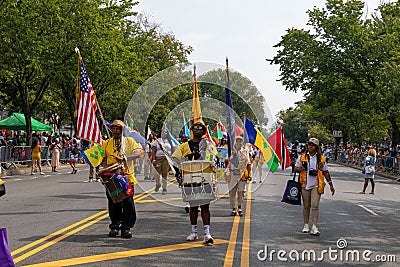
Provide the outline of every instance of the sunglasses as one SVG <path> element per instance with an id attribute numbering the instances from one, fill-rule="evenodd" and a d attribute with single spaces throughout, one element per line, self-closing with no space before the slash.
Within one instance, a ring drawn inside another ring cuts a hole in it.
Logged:
<path id="1" fill-rule="evenodd" d="M 193 126 L 193 129 L 199 130 L 203 130 L 205 128 L 202 126 Z"/>
<path id="2" fill-rule="evenodd" d="M 317 146 L 313 143 L 308 143 L 308 146 Z"/>

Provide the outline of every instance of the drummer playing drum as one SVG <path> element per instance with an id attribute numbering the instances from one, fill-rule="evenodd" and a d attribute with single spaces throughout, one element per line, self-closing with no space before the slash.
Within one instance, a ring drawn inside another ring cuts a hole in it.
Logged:
<path id="1" fill-rule="evenodd" d="M 113 137 L 107 140 L 102 143 L 102 148 L 104 151 L 105 167 L 107 167 L 117 163 L 123 164 L 125 174 L 129 182 L 132 186 L 137 183 L 137 182 L 134 176 L 134 160 L 140 157 L 141 148 L 132 137 L 123 137 L 122 134 L 124 126 L 123 122 L 119 120 L 114 120 L 111 127 Z M 107 193 L 109 215 L 111 220 L 109 236 L 114 237 L 118 235 L 121 229 L 121 238 L 131 238 L 132 234 L 130 230 L 134 225 L 136 221 L 136 213 L 133 196 L 129 196 L 121 201 L 116 203 L 113 202 L 111 197 Z"/>
<path id="2" fill-rule="evenodd" d="M 213 145 L 204 139 L 202 139 L 206 132 L 206 127 L 203 121 L 199 120 L 192 125 L 191 129 L 193 133 L 193 139 L 181 144 L 172 155 L 173 159 L 179 163 L 185 160 L 198 160 L 202 159 L 203 154 L 205 150 L 212 151 L 215 160 L 217 160 L 217 151 Z M 203 221 L 204 229 L 204 243 L 209 244 L 213 244 L 213 239 L 210 233 L 210 218 L 209 203 L 205 203 L 200 205 L 201 211 L 201 216 Z M 190 211 L 191 233 L 187 238 L 187 241 L 194 241 L 198 239 L 197 229 L 198 209 L 198 204 L 189 202 L 190 206 Z M 181 179 L 181 172 L 177 169 L 177 177 Z"/>

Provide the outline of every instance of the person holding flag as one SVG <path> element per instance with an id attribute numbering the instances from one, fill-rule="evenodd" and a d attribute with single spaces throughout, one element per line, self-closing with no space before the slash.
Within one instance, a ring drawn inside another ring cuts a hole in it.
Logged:
<path id="1" fill-rule="evenodd" d="M 111 125 L 112 136 L 113 137 L 103 142 L 101 147 L 104 152 L 104 157 L 105 167 L 111 166 L 112 164 L 119 163 L 123 164 L 125 174 L 129 182 L 132 186 L 137 183 L 134 173 L 134 160 L 140 157 L 141 148 L 132 137 L 123 137 L 122 134 L 124 126 L 123 122 L 115 119 Z M 112 237 L 116 237 L 121 229 L 121 238 L 131 238 L 133 234 L 129 231 L 134 225 L 136 221 L 136 213 L 133 196 L 129 196 L 121 201 L 116 203 L 112 201 L 111 197 L 107 194 L 109 215 L 111 220 L 109 236 Z"/>
<path id="2" fill-rule="evenodd" d="M 202 160 L 205 156 L 205 160 L 212 160 L 215 164 L 218 159 L 218 153 L 215 147 L 209 142 L 205 136 L 206 130 L 206 126 L 202 120 L 198 120 L 192 124 L 191 130 L 193 134 L 192 139 L 187 142 L 180 144 L 173 154 L 172 156 L 175 162 L 179 164 L 183 161 Z M 201 214 L 204 227 L 204 244 L 213 244 L 213 238 L 210 233 L 210 216 L 209 203 L 200 204 Z M 198 211 L 199 205 L 196 203 L 189 203 L 190 207 L 190 212 L 191 234 L 187 236 L 186 241 L 194 241 L 198 239 L 197 227 Z M 180 170 L 175 167 L 176 175 L 178 182 L 182 183 L 182 174 Z"/>
<path id="3" fill-rule="evenodd" d="M 244 198 L 244 194 L 246 187 L 247 181 L 251 181 L 251 163 L 249 155 L 249 151 L 244 144 L 243 136 L 236 136 L 234 144 L 232 151 L 232 155 L 230 158 L 236 157 L 237 161 L 237 166 L 233 161 L 229 161 L 228 167 L 226 169 L 225 173 L 225 177 L 228 182 L 229 189 L 230 205 L 232 210 L 230 215 L 233 216 L 237 215 L 242 216 L 243 214 L 242 206 Z M 236 194 L 238 198 L 237 205 L 236 207 Z"/>

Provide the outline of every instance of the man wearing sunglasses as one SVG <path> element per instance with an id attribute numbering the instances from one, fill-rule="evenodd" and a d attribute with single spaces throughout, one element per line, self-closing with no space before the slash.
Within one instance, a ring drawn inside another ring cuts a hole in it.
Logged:
<path id="1" fill-rule="evenodd" d="M 321 196 L 324 193 L 325 179 L 329 185 L 333 197 L 335 191 L 329 171 L 327 166 L 326 159 L 322 154 L 319 144 L 319 140 L 316 138 L 310 138 L 308 142 L 306 150 L 298 158 L 295 165 L 295 171 L 300 173 L 300 182 L 302 186 L 303 214 L 304 226 L 302 232 L 318 236 L 320 233 L 317 227 L 319 212 L 319 204 Z M 310 232 L 309 226 L 310 208 L 312 211 L 312 227 Z"/>
<path id="2" fill-rule="evenodd" d="M 181 144 L 175 151 L 172 156 L 175 161 L 179 163 L 185 161 L 201 160 L 205 150 L 212 151 L 215 159 L 217 158 L 218 154 L 215 147 L 210 143 L 206 139 L 204 136 L 206 132 L 206 125 L 201 120 L 194 123 L 191 128 L 193 134 L 193 138 L 187 142 Z M 213 244 L 213 239 L 210 233 L 210 212 L 209 207 L 210 205 L 208 201 L 207 203 L 201 203 L 200 206 L 201 212 L 201 216 L 203 221 L 204 229 L 204 244 Z M 194 241 L 198 239 L 197 230 L 197 226 L 198 212 L 199 204 L 189 202 L 190 206 L 190 210 L 191 234 L 186 237 L 187 241 Z M 177 175 L 177 179 L 181 181 L 181 174 L 179 169 L 175 168 Z"/>

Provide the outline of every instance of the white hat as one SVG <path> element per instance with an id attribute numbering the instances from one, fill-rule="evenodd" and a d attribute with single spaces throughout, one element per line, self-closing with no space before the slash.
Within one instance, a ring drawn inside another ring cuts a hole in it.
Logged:
<path id="1" fill-rule="evenodd" d="M 312 143 L 318 146 L 319 146 L 319 140 L 316 138 L 310 138 L 308 142 L 308 143 Z"/>

